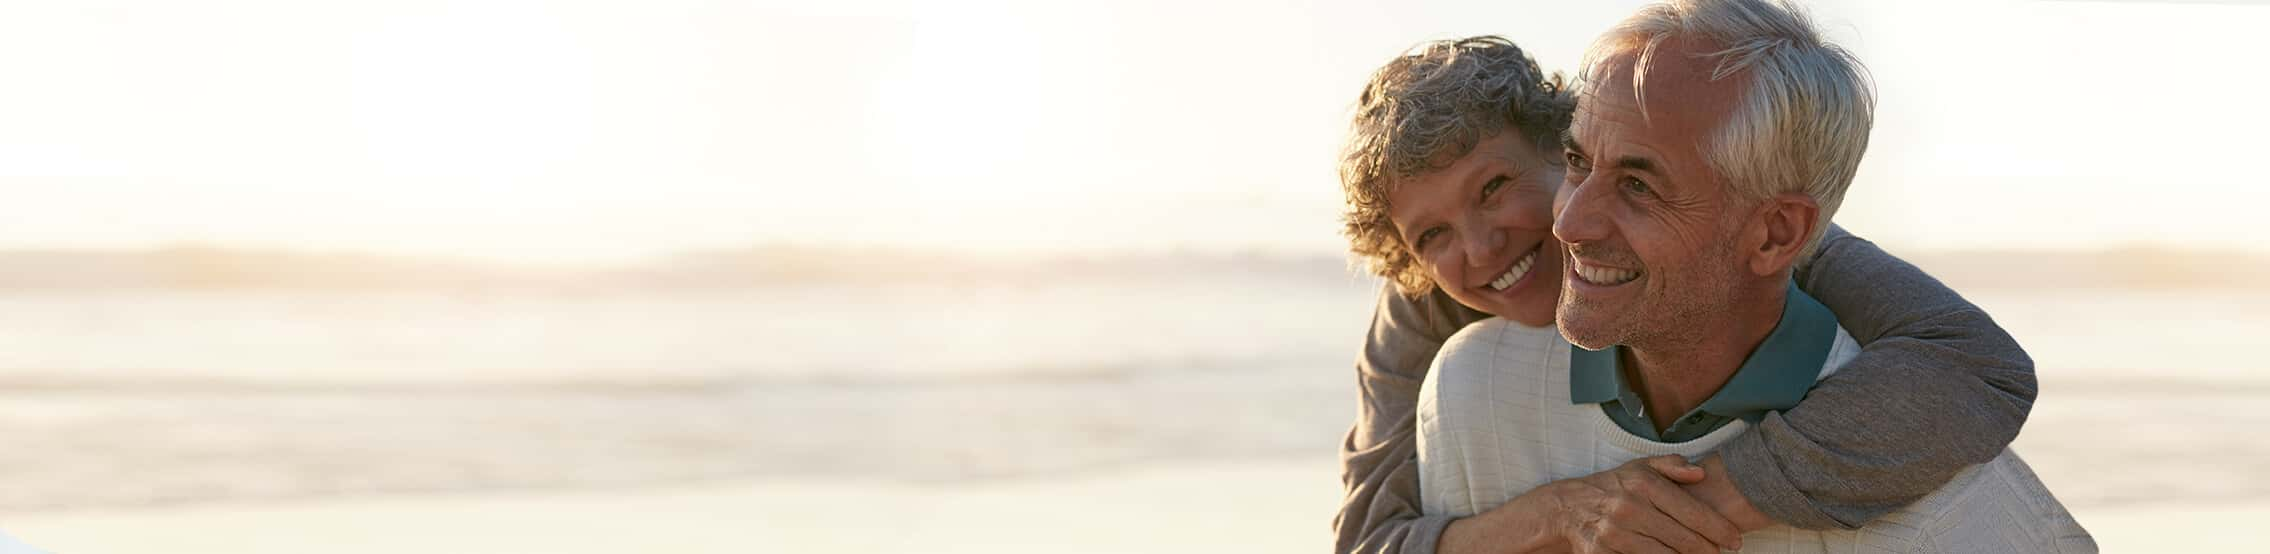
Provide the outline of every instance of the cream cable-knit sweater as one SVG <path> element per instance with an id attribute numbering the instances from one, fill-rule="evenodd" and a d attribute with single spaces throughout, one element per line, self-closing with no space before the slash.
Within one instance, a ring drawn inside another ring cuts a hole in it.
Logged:
<path id="1" fill-rule="evenodd" d="M 1634 459 L 1666 454 L 1696 457 L 1747 429 L 1748 424 L 1737 420 L 1693 441 L 1672 444 L 1650 441 L 1627 433 L 1603 413 L 1597 404 L 1571 404 L 1568 374 L 1570 345 L 1552 328 L 1529 328 L 1495 317 L 1469 326 L 1445 343 L 1423 385 L 1417 410 L 1419 478 L 1425 513 L 1464 517 L 1490 509 L 1540 485 L 1608 470 Z M 1996 459 L 1961 472 L 1948 484 L 1913 504 L 1853 530 L 1814 531 L 1778 525 L 1743 535 L 1745 552 L 2095 552 L 2094 542 L 2014 452 L 2006 451 Z M 1819 377 L 1827 376 L 1858 354 L 1859 346 L 1841 328 Z"/>

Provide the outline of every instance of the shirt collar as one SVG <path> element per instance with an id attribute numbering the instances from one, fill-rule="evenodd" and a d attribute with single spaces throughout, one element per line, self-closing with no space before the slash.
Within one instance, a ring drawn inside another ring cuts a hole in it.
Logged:
<path id="1" fill-rule="evenodd" d="M 1773 331 L 1720 390 L 1696 409 L 1721 416 L 1755 419 L 1766 412 L 1793 408 L 1815 383 L 1835 339 L 1838 326 L 1833 314 L 1816 300 L 1798 289 L 1793 280 L 1788 286 L 1783 314 Z M 1569 366 L 1572 403 L 1600 403 L 1637 397 L 1620 377 L 1620 352 L 1622 345 L 1596 351 L 1573 347 Z"/>
<path id="2" fill-rule="evenodd" d="M 1572 348 L 1570 356 L 1570 394 L 1573 403 L 1600 403 L 1619 399 L 1621 391 L 1626 388 L 1621 380 L 1619 359 L 1622 346 L 1614 345 L 1602 350 L 1591 350 L 1580 347 Z"/>

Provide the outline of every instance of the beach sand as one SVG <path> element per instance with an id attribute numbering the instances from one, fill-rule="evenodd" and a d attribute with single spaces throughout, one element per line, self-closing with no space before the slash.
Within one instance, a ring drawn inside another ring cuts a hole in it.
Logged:
<path id="1" fill-rule="evenodd" d="M 600 552 L 1102 552 L 1227 551 L 1314 552 L 1330 548 L 1329 521 L 1338 490 L 1331 463 L 1226 462 L 1201 465 L 1102 471 L 1083 477 L 1036 478 L 934 485 L 893 483 L 760 481 L 587 492 L 508 492 L 221 504 L 13 516 L 0 524 L 19 538 L 52 552 L 82 554 L 166 552 L 294 553 L 509 552 L 595 553 Z"/>
<path id="2" fill-rule="evenodd" d="M 1152 552 L 1169 551 L 1318 552 L 1330 549 L 1329 522 L 1339 491 L 1331 460 L 1271 461 L 1262 460 L 1120 468 L 1071 475 L 930 485 L 842 480 L 811 482 L 751 481 L 585 492 L 488 492 L 218 504 L 18 515 L 0 524 L 16 537 L 53 552 L 83 554 L 162 552 L 300 553 L 501 552 L 607 553 L 619 552 Z M 2270 545 L 2270 502 L 2182 505 L 2172 504 L 2072 509 L 2107 552 L 2246 550 Z"/>

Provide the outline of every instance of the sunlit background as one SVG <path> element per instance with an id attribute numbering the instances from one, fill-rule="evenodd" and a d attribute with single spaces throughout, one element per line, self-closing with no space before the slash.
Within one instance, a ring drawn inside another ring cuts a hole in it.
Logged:
<path id="1" fill-rule="evenodd" d="M 1335 447 L 1354 413 L 1353 363 L 1377 283 L 1347 269 L 1334 164 L 1351 103 L 1370 70 L 1421 40 L 1501 33 L 1558 71 L 1640 2 L 406 2 L 44 2 L 0 6 L 0 400 L 0 530 L 56 552 L 388 552 L 1325 550 L 1339 495 Z M 1937 274 L 1996 315 L 2034 354 L 2045 390 L 2017 447 L 2104 546 L 2236 547 L 2269 543 L 2270 447 L 2259 443 L 2270 401 L 2270 234 L 2258 226 L 2270 183 L 2252 167 L 2270 123 L 2260 40 L 2270 2 L 1807 2 L 1828 31 L 1869 65 L 1881 95 L 1870 153 L 1837 221 Z"/>

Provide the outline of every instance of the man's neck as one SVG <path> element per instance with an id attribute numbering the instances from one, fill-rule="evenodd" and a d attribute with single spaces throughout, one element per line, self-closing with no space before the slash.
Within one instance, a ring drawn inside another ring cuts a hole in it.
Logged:
<path id="1" fill-rule="evenodd" d="M 1723 311 L 1724 319 L 1696 326 L 1695 333 L 1665 341 L 1627 345 L 1621 365 L 1625 368 L 1623 377 L 1643 402 L 1646 414 L 1660 433 L 1677 419 L 1705 402 L 1728 382 L 1777 326 L 1787 300 L 1785 287 L 1753 287 L 1751 292 L 1736 295 L 1729 310 Z"/>

